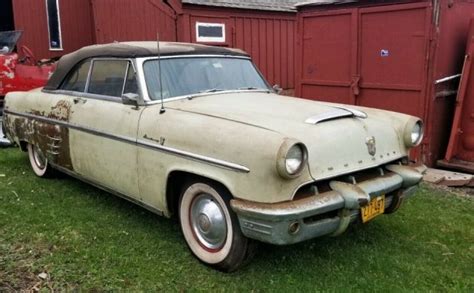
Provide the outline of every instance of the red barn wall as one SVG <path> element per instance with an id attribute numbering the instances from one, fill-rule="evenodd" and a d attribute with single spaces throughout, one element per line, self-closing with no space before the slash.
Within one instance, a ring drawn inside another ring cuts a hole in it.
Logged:
<path id="1" fill-rule="evenodd" d="M 63 51 L 49 51 L 49 44 L 45 0 L 14 0 L 14 8 L 15 28 L 25 32 L 19 45 L 27 44 L 38 58 L 47 58 L 64 55 L 81 47 L 95 43 L 104 43 L 120 41 L 155 40 L 158 32 L 162 41 L 196 42 L 195 31 L 195 21 L 212 22 L 224 22 L 226 26 L 227 43 L 218 45 L 240 48 L 248 52 L 264 75 L 271 84 L 277 84 L 286 89 L 295 89 L 295 52 L 296 30 L 296 13 L 263 11 L 188 5 L 182 6 L 179 0 L 168 1 L 169 5 L 160 0 L 142 0 L 138 1 L 122 0 L 59 0 Z"/>
<path id="2" fill-rule="evenodd" d="M 266 78 L 271 84 L 277 84 L 286 89 L 293 89 L 295 85 L 295 52 L 294 48 L 296 39 L 296 13 L 273 12 L 249 10 L 216 8 L 212 7 L 184 5 L 183 11 L 178 28 L 178 40 L 185 42 L 196 42 L 196 37 L 195 26 L 197 21 L 204 22 L 217 22 L 226 24 L 226 43 L 222 44 L 210 44 L 239 48 L 249 53 L 258 67 Z"/>
<path id="3" fill-rule="evenodd" d="M 92 44 L 94 40 L 92 26 L 91 9 L 89 1 L 79 0 L 75 0 L 59 1 L 59 7 L 61 23 L 61 28 L 62 44 L 63 50 L 59 51 L 50 51 L 49 46 L 48 29 L 46 9 L 46 1 L 42 0 L 14 0 L 13 5 L 15 29 L 23 31 L 23 35 L 19 42 L 19 46 L 26 45 L 31 49 L 37 58 L 49 58 L 62 55 L 68 53 L 84 46 Z"/>
<path id="4" fill-rule="evenodd" d="M 157 40 L 157 33 L 160 33 L 160 40 L 167 41 L 176 41 L 176 16 L 174 11 L 160 0 L 135 1 L 125 0 L 91 0 L 95 27 L 96 43 L 107 43 L 115 41 Z"/>

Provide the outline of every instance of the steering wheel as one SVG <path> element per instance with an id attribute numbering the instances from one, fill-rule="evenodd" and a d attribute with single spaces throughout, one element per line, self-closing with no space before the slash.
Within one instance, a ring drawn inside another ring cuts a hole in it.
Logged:
<path id="1" fill-rule="evenodd" d="M 21 55 L 23 55 L 25 62 L 26 63 L 32 65 L 36 65 L 37 63 L 37 61 L 34 55 L 30 49 L 27 46 L 23 45 L 20 47 L 20 51 Z"/>

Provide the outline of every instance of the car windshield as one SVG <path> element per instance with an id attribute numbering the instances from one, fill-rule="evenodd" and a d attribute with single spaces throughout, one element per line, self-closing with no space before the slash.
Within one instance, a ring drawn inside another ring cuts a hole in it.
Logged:
<path id="1" fill-rule="evenodd" d="M 161 64 L 163 89 L 162 93 L 164 99 L 173 97 L 193 95 L 197 94 L 230 90 L 257 90 L 259 89 L 268 90 L 268 85 L 256 69 L 252 62 L 248 59 L 221 57 L 185 57 L 179 58 L 162 59 Z M 144 63 L 144 72 L 150 99 L 157 100 L 161 98 L 161 94 L 159 70 L 160 65 L 158 60 L 149 60 Z"/>
<path id="2" fill-rule="evenodd" d="M 22 32 L 20 31 L 2 31 L 4 32 L 0 32 L 0 54 L 4 54 L 11 53 L 14 49 L 17 42 L 20 37 Z"/>

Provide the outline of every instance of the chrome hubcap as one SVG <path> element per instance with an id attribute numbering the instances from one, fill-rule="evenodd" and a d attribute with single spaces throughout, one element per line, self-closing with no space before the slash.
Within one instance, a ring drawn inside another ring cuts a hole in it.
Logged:
<path id="1" fill-rule="evenodd" d="M 197 239 L 204 247 L 213 250 L 217 250 L 223 247 L 227 234 L 227 225 L 225 216 L 219 204 L 208 194 L 201 194 L 194 199 L 190 208 L 190 219 L 192 228 Z"/>
<path id="2" fill-rule="evenodd" d="M 36 165 L 41 169 L 42 169 L 45 167 L 46 163 L 46 159 L 44 155 L 41 151 L 37 146 L 33 146 L 33 155 L 35 162 Z"/>

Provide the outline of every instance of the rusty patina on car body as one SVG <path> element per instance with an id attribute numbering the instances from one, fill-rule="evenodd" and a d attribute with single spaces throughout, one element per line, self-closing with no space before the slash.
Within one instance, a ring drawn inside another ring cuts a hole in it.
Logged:
<path id="1" fill-rule="evenodd" d="M 276 95 L 268 87 L 202 92 L 175 97 L 167 96 L 161 101 L 152 97 L 151 87 L 144 71 L 145 62 L 156 61 L 156 43 L 126 43 L 90 47 L 66 57 L 60 61 L 57 74 L 43 91 L 12 93 L 7 96 L 5 125 L 8 137 L 20 145 L 27 143 L 37 145 L 55 168 L 134 201 L 158 213 L 170 216 L 175 212 L 173 186 L 175 176 L 198 176 L 222 184 L 233 197 L 231 205 L 238 217 L 243 234 L 248 237 L 276 244 L 289 244 L 327 234 L 340 235 L 360 214 L 360 210 L 376 197 L 386 196 L 385 207 L 387 213 L 395 211 L 403 199 L 412 194 L 422 177 L 421 170 L 408 166 L 408 153 L 422 138 L 421 122 L 418 118 L 402 114 L 360 107 L 318 102 Z M 71 70 L 91 58 L 95 60 L 128 60 L 127 70 L 136 70 L 136 79 L 139 87 L 136 104 L 130 106 L 130 98 L 123 99 L 65 90 L 61 85 Z M 163 60 L 190 58 L 219 58 L 250 60 L 242 51 L 183 44 L 163 43 Z M 303 146 L 303 163 L 296 174 L 283 174 L 289 148 L 297 144 Z M 419 132 L 412 143 L 414 128 L 419 126 Z"/>

